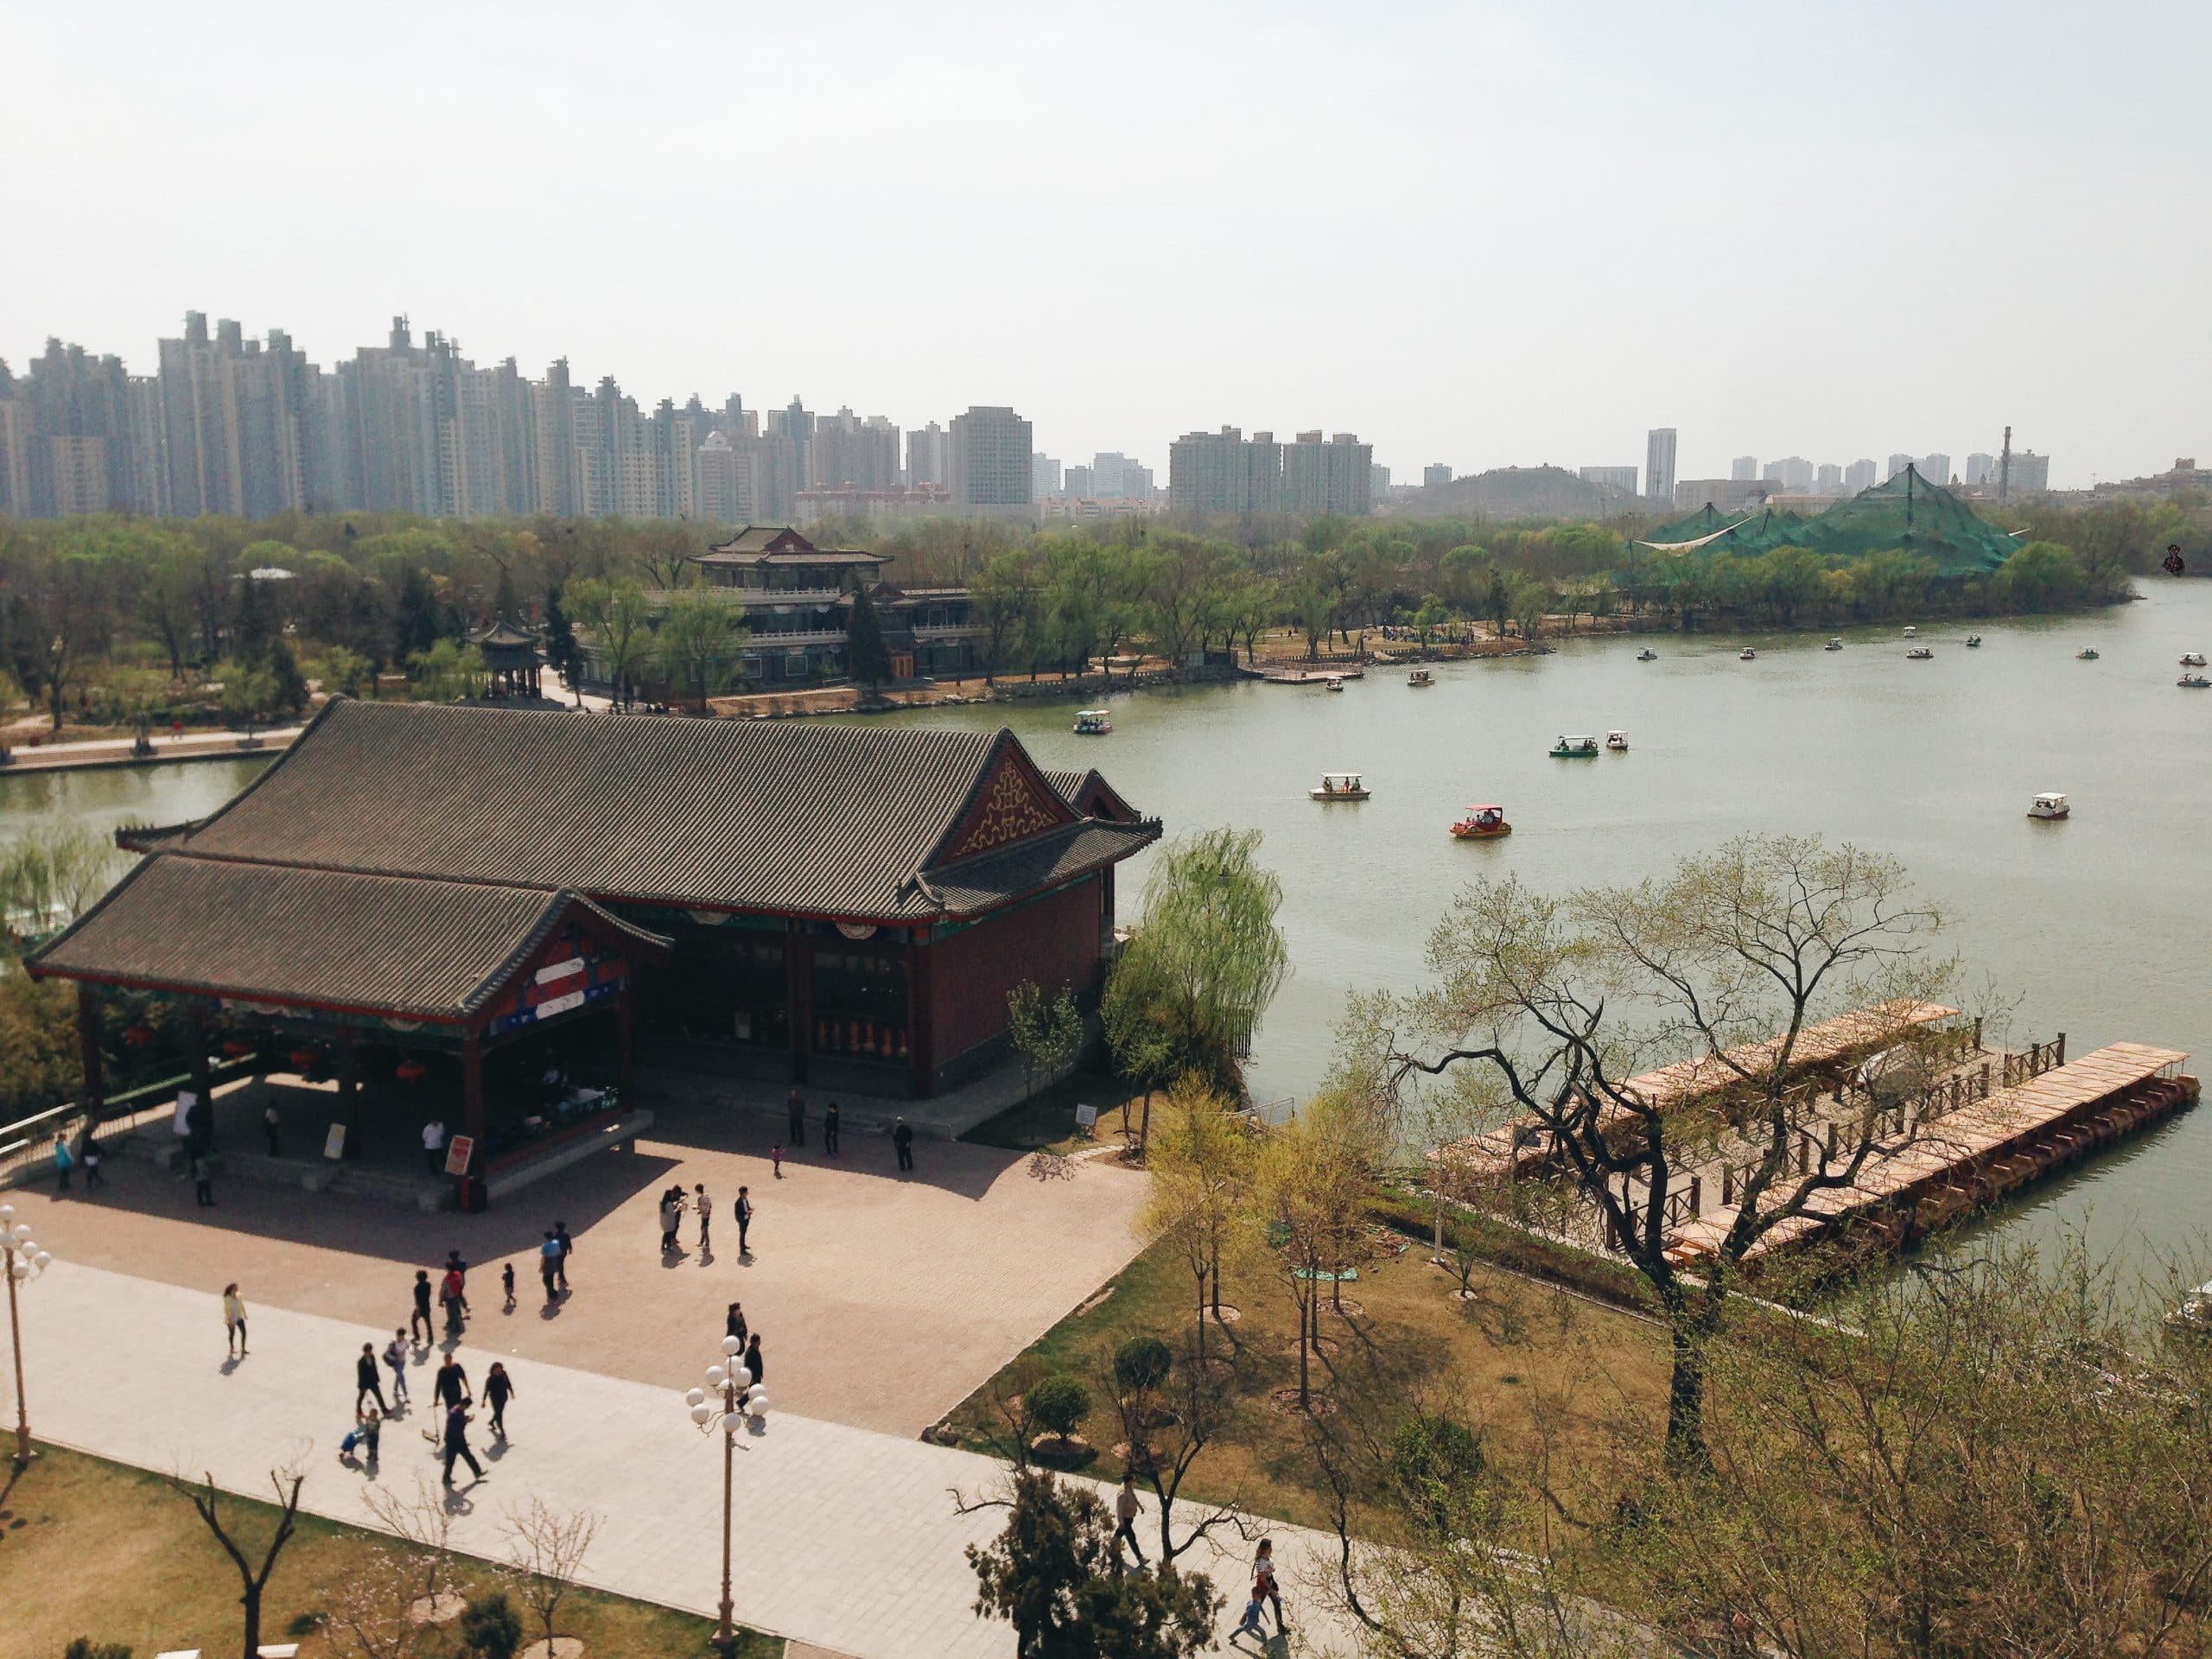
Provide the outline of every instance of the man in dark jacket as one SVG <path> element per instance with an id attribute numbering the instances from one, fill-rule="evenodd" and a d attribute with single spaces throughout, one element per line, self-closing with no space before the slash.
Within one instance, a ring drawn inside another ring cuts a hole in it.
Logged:
<path id="1" fill-rule="evenodd" d="M 457 1459 L 466 1461 L 474 1478 L 480 1480 L 485 1478 L 483 1470 L 467 1443 L 467 1432 L 469 1418 L 468 1406 L 466 1402 L 452 1405 L 447 1414 L 443 1440 L 443 1466 L 442 1484 L 450 1486 L 453 1483 L 453 1467 Z"/>
<path id="2" fill-rule="evenodd" d="M 897 1121 L 892 1137 L 897 1156 L 897 1166 L 901 1171 L 911 1171 L 914 1168 L 912 1148 L 913 1136 L 912 1128 L 901 1116 Z"/>
<path id="3" fill-rule="evenodd" d="M 837 1155 L 840 1146 L 840 1113 L 838 1105 L 832 1101 L 826 1109 L 823 1122 L 823 1136 L 824 1153 L 829 1155 Z"/>
<path id="4" fill-rule="evenodd" d="M 390 1410 L 381 1389 L 381 1379 L 372 1344 L 365 1342 L 357 1361 L 357 1395 L 355 1409 L 358 1415 L 365 1399 L 373 1395 L 380 1412 L 388 1414 Z"/>
<path id="5" fill-rule="evenodd" d="M 434 1391 L 436 1398 L 449 1408 L 456 1405 L 467 1403 L 471 1397 L 466 1373 L 456 1357 L 449 1352 L 435 1375 Z"/>
<path id="6" fill-rule="evenodd" d="M 804 1096 L 794 1088 L 787 1096 L 788 1135 L 790 1145 L 795 1148 L 804 1146 L 806 1108 Z"/>

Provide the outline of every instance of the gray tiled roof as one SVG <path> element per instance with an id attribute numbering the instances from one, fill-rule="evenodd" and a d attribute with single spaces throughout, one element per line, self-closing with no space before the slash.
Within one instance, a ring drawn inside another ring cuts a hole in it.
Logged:
<path id="1" fill-rule="evenodd" d="M 574 913 L 657 957 L 666 941 L 617 919 L 572 892 L 333 872 L 159 855 L 146 859 L 76 924 L 29 958 L 33 973 L 126 981 L 182 991 L 460 1021 L 490 1001 L 556 929 Z"/>
<path id="2" fill-rule="evenodd" d="M 1012 733 L 712 720 L 338 701 L 245 791 L 211 818 L 158 842 L 164 853 L 582 892 L 606 899 L 889 921 L 946 914 L 917 880 L 1001 758 L 1028 764 Z M 1120 849 L 1088 842 L 1100 855 L 1125 856 L 1158 835 L 1152 823 L 1120 827 Z M 969 874 L 955 912 L 1013 897 L 1018 887 L 989 893 Z"/>

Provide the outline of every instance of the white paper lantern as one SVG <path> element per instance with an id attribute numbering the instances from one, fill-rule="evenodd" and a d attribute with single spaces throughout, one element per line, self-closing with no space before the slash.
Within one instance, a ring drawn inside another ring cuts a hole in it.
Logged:
<path id="1" fill-rule="evenodd" d="M 33 1230 L 28 1223 L 18 1223 L 13 1229 L 13 1236 L 19 1243 L 30 1238 Z"/>
<path id="2" fill-rule="evenodd" d="M 766 1399 L 766 1391 L 763 1383 L 753 1382 L 746 1391 L 747 1399 Z"/>
<path id="3" fill-rule="evenodd" d="M 728 1414 L 723 1418 L 721 1426 L 726 1433 L 735 1433 L 745 1421 L 742 1413 L 733 1412 Z"/>
<path id="4" fill-rule="evenodd" d="M 698 1388 L 693 1388 L 687 1392 L 685 1398 L 688 1405 L 695 1407 L 701 1405 L 706 1398 L 703 1390 Z"/>
<path id="5" fill-rule="evenodd" d="M 35 1266 L 42 1271 L 49 1266 L 53 1259 L 48 1252 L 40 1251 L 35 1259 Z"/>
<path id="6" fill-rule="evenodd" d="M 768 1410 L 769 1403 L 768 1398 L 765 1391 L 755 1392 L 748 1402 L 748 1408 L 756 1418 L 765 1417 Z"/>
<path id="7" fill-rule="evenodd" d="M 706 1373 L 706 1381 L 710 1388 L 721 1389 L 728 1380 L 728 1375 L 723 1367 L 717 1364 L 709 1367 Z"/>
<path id="8" fill-rule="evenodd" d="M 695 1424 L 703 1427 L 715 1415 L 712 1408 L 702 1403 L 690 1407 L 690 1416 Z"/>
<path id="9" fill-rule="evenodd" d="M 13 1204 L 0 1204 L 0 1227 L 13 1223 L 16 1212 Z"/>
<path id="10" fill-rule="evenodd" d="M 724 1338 L 721 1346 L 721 1351 L 726 1357 L 734 1357 L 743 1351 L 745 1344 L 741 1339 L 733 1335 Z"/>

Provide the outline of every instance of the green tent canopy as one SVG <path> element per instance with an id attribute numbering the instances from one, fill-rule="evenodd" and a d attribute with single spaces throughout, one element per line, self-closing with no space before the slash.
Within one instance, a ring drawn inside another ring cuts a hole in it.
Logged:
<path id="1" fill-rule="evenodd" d="M 2018 537 L 1984 521 L 1948 489 L 1929 483 L 1910 465 L 1897 475 L 1808 519 L 1764 507 L 1727 515 L 1710 505 L 1651 532 L 1637 544 L 1657 553 L 1755 556 L 1785 547 L 1800 547 L 1825 556 L 1852 560 L 1881 550 L 1904 549 L 1930 559 L 1942 576 L 1997 570 L 2019 543 Z"/>

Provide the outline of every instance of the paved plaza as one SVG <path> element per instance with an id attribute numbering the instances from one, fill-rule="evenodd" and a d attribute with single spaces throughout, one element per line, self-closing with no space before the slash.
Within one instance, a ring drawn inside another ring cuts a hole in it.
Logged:
<path id="1" fill-rule="evenodd" d="M 137 1159 L 111 1159 L 105 1192 L 54 1201 L 48 1186 L 10 1194 L 59 1257 L 209 1294 L 235 1280 L 250 1305 L 327 1316 L 384 1335 L 407 1321 L 413 1275 L 458 1247 L 471 1263 L 469 1348 L 482 1356 L 524 1357 L 642 1383 L 688 1382 L 694 1357 L 721 1340 L 728 1303 L 739 1300 L 765 1348 L 781 1402 L 810 1417 L 911 1437 L 938 1419 L 1128 1262 L 1138 1245 L 1131 1226 L 1143 1178 L 1104 1160 L 1077 1165 L 1071 1179 L 1039 1179 L 1020 1154 L 959 1142 L 918 1141 L 915 1172 L 901 1175 L 885 1135 L 847 1130 L 839 1159 L 822 1155 L 817 1128 L 777 1180 L 766 1151 L 784 1129 L 781 1116 L 696 1109 L 668 1113 L 632 1152 L 598 1154 L 475 1215 L 427 1214 L 356 1198 L 218 1179 L 214 1209 L 196 1208 L 189 1183 Z M 685 1217 L 681 1252 L 664 1258 L 658 1249 L 658 1195 L 703 1181 L 715 1205 L 711 1251 L 699 1249 L 696 1217 Z M 534 1265 L 543 1228 L 564 1219 L 576 1239 L 569 1297 L 546 1307 Z M 758 1205 L 748 1260 L 741 1261 L 731 1209 L 742 1182 Z M 498 1271 L 505 1260 L 517 1263 L 518 1308 L 501 1313 Z M 329 1360 L 342 1382 L 345 1353 Z"/>
<path id="2" fill-rule="evenodd" d="M 415 1429 L 429 1414 L 420 1408 L 387 1427 L 378 1470 L 358 1473 L 336 1463 L 335 1444 L 351 1421 L 353 1356 L 374 1327 L 249 1296 L 249 1356 L 227 1363 L 218 1294 L 70 1262 L 59 1262 L 22 1298 L 32 1422 L 42 1438 L 155 1471 L 212 1473 L 218 1484 L 243 1493 L 264 1490 L 270 1468 L 296 1461 L 307 1473 L 302 1507 L 333 1519 L 372 1525 L 361 1497 L 371 1481 L 411 1492 L 419 1479 L 436 1486 L 438 1466 Z M 989 1492 L 1002 1480 L 1002 1466 L 981 1456 L 808 1415 L 807 1387 L 771 1359 L 768 1383 L 775 1410 L 738 1456 L 735 1600 L 742 1619 L 831 1655 L 860 1659 L 980 1659 L 1012 1651 L 1009 1627 L 973 1617 L 975 1580 L 962 1552 L 1002 1526 L 999 1512 L 956 1515 L 950 1491 Z M 507 1360 L 518 1392 L 507 1412 L 512 1443 L 501 1447 L 480 1421 L 473 1438 L 488 1478 L 456 1490 L 454 1544 L 466 1552 L 497 1558 L 505 1513 L 536 1493 L 564 1508 L 596 1510 L 603 1522 L 581 1577 L 595 1587 L 711 1614 L 719 1587 L 720 1449 L 690 1424 L 680 1394 L 714 1354 L 716 1331 L 663 1342 L 654 1381 L 607 1376 L 526 1357 Z M 1346 1636 L 1318 1619 L 1307 1585 L 1334 1541 L 1272 1525 L 1293 1618 L 1294 1652 L 1349 1655 Z M 1223 1631 L 1242 1610 L 1238 1586 L 1249 1547 L 1232 1533 L 1220 1553 L 1202 1545 L 1184 1562 L 1211 1574 L 1231 1599 Z M 55 1205 L 17 1202 L 48 1238 L 63 1240 Z M 912 1285 L 923 1322 L 935 1315 L 925 1280 L 902 1263 L 888 1275 Z M 498 1348 L 470 1341 L 459 1352 L 477 1384 Z M 411 1373 L 417 1401 L 430 1397 L 431 1353 Z M 150 1403 L 130 1381 L 144 1374 L 159 1378 Z M 930 1365 L 919 1340 L 912 1362 Z"/>

